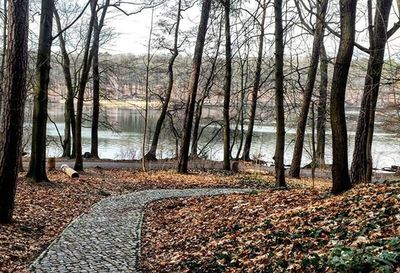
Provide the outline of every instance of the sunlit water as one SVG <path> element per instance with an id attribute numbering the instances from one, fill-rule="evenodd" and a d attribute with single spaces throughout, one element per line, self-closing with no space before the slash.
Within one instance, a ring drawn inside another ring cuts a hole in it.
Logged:
<path id="1" fill-rule="evenodd" d="M 115 131 L 104 128 L 99 128 L 99 154 L 101 158 L 118 159 L 141 159 L 144 125 L 143 110 L 133 109 L 110 108 L 101 116 L 107 116 L 108 122 L 112 124 Z M 374 166 L 380 168 L 395 165 L 400 165 L 400 142 L 397 136 L 377 129 L 374 136 L 373 151 Z M 255 126 L 251 155 L 268 162 L 272 162 L 272 158 L 275 150 L 275 127 L 273 121 L 266 121 Z M 49 108 L 49 114 L 55 124 L 48 122 L 47 131 L 50 141 L 49 140 L 47 156 L 61 156 L 62 151 L 57 130 L 63 135 L 64 129 L 63 104 L 51 104 Z M 221 133 L 209 144 L 210 140 L 217 132 L 220 126 L 215 124 L 208 127 L 204 132 L 200 140 L 199 149 L 206 158 L 214 160 L 222 160 L 223 154 L 223 146 Z M 158 147 L 158 158 L 167 158 L 176 156 L 176 141 L 171 129 L 169 120 L 166 120 L 167 124 L 163 130 Z M 295 128 L 287 128 L 286 135 L 285 163 L 290 164 L 294 144 Z M 86 123 L 82 131 L 83 143 L 83 152 L 90 151 L 90 138 L 91 132 L 90 123 Z M 303 164 L 309 163 L 311 158 L 311 134 L 307 133 L 305 140 L 305 151 L 303 155 Z M 158 116 L 158 111 L 151 111 L 149 115 L 150 137 Z M 327 136 L 326 159 L 327 163 L 331 163 L 331 138 L 329 130 Z M 349 162 L 351 162 L 354 140 L 354 132 L 349 129 Z M 355 127 L 354 117 L 355 113 L 351 112 L 349 116 L 353 115 L 353 119 L 349 119 L 349 128 Z M 175 120 L 175 125 L 180 132 L 182 121 Z M 86 108 L 85 111 L 89 119 L 90 108 Z M 29 115 L 26 121 L 27 129 L 30 125 Z M 236 156 L 237 145 L 233 150 L 232 155 Z M 149 136 L 146 143 L 151 143 Z M 30 148 L 25 148 L 28 152 Z"/>

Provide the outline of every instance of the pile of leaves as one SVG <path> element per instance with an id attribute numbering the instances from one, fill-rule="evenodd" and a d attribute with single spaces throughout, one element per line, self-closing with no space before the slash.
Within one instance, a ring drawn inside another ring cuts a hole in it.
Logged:
<path id="1" fill-rule="evenodd" d="M 124 170 L 107 170 L 98 168 L 86 170 L 78 180 L 71 180 L 64 173 L 57 171 L 49 173 L 49 179 L 53 182 L 40 184 L 29 182 L 25 177 L 24 173 L 20 174 L 17 186 L 16 200 L 13 223 L 9 225 L 0 225 L 0 272 L 24 272 L 27 267 L 61 232 L 72 220 L 89 209 L 93 204 L 106 197 L 144 189 L 159 188 L 182 188 L 205 187 L 243 187 L 247 184 L 253 187 L 257 181 L 249 181 L 241 176 L 228 176 L 224 174 L 196 173 L 188 175 L 180 175 L 173 171 L 143 172 Z M 262 182 L 258 187 L 267 187 L 266 183 Z"/>
<path id="2" fill-rule="evenodd" d="M 400 183 L 393 183 L 382 185 L 366 185 L 360 186 L 340 196 L 333 196 L 323 189 L 313 189 L 296 188 L 281 191 L 269 190 L 251 194 L 167 200 L 150 205 L 146 213 L 145 229 L 142 245 L 142 259 L 141 266 L 144 272 L 395 272 L 400 270 Z"/>

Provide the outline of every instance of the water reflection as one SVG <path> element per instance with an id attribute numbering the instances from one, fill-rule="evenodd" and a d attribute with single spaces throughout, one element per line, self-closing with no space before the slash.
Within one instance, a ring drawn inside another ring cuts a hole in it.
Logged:
<path id="1" fill-rule="evenodd" d="M 102 113 L 102 118 L 107 120 L 113 127 L 114 131 L 104 128 L 99 129 L 99 154 L 101 158 L 120 159 L 137 159 L 141 158 L 141 154 L 144 125 L 143 110 L 137 109 L 109 108 Z M 374 165 L 379 168 L 394 165 L 400 165 L 400 143 L 395 135 L 390 134 L 377 130 L 374 139 L 373 147 Z M 275 148 L 275 128 L 272 121 L 266 121 L 255 126 L 251 155 L 255 155 L 261 159 L 267 161 L 272 161 Z M 176 142 L 173 134 L 168 124 L 163 131 L 160 140 L 157 157 L 161 158 L 174 157 L 176 150 Z M 218 135 L 204 150 L 204 154 L 210 159 L 217 160 L 222 160 L 223 153 L 222 136 Z M 48 156 L 60 156 L 62 152 L 59 142 L 58 134 L 54 124 L 48 122 L 48 136 L 56 141 L 49 142 Z M 64 120 L 63 104 L 51 104 L 49 108 L 49 115 L 55 123 L 59 132 L 63 133 L 64 127 L 63 118 Z M 294 144 L 295 132 L 295 128 L 287 128 L 285 157 L 285 163 L 289 165 L 292 154 Z M 199 151 L 204 147 L 219 129 L 218 124 L 207 128 L 203 134 L 199 144 Z M 89 122 L 85 122 L 82 132 L 83 142 L 83 152 L 90 151 L 90 137 L 91 131 Z M 311 143 L 310 134 L 307 134 L 305 140 L 305 150 L 303 158 L 303 164 L 310 162 Z M 150 134 L 151 135 L 158 117 L 158 111 L 152 110 L 149 114 Z M 331 139 L 329 131 L 327 137 L 326 157 L 327 163 L 331 163 Z M 349 160 L 351 160 L 354 138 L 354 132 L 349 132 Z M 86 106 L 85 111 L 86 117 L 90 117 L 91 109 Z M 355 127 L 353 119 L 349 119 L 349 126 L 350 130 Z M 231 154 L 236 155 L 236 146 Z M 29 125 L 30 118 L 28 116 L 27 123 Z M 146 142 L 150 143 L 150 135 Z M 176 126 L 180 126 L 178 120 Z M 210 110 L 209 114 L 212 115 Z"/>

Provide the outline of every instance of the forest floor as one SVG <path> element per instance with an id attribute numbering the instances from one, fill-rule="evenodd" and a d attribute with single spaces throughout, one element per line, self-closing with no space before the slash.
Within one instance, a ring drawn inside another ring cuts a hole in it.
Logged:
<path id="1" fill-rule="evenodd" d="M 13 224 L 5 225 L 0 225 L 0 272 L 24 272 L 29 264 L 53 241 L 70 222 L 81 214 L 88 211 L 92 205 L 104 198 L 147 189 L 169 189 L 200 188 L 208 187 L 217 188 L 227 187 L 232 188 L 265 188 L 266 186 L 256 179 L 247 179 L 247 175 L 230 175 L 220 172 L 197 172 L 187 175 L 181 175 L 173 171 L 157 171 L 143 172 L 129 170 L 95 168 L 85 170 L 78 179 L 71 179 L 60 171 L 52 171 L 47 174 L 52 182 L 38 184 L 30 182 L 25 177 L 25 173 L 21 173 L 17 185 Z"/>
<path id="2" fill-rule="evenodd" d="M 143 272 L 400 272 L 400 183 L 361 185 L 340 196 L 333 196 L 325 189 L 326 183 L 318 183 L 318 187 L 312 189 L 292 185 L 288 190 L 268 190 L 246 195 L 233 195 L 213 197 L 198 197 L 174 199 L 153 203 L 147 209 L 142 240 L 141 268 Z"/>
<path id="3" fill-rule="evenodd" d="M 51 183 L 34 184 L 24 177 L 25 173 L 20 174 L 17 187 L 13 224 L 0 226 L 0 272 L 25 272 L 27 267 L 61 232 L 73 219 L 90 209 L 93 204 L 104 198 L 146 189 L 175 189 L 212 187 L 247 188 L 260 189 L 260 192 L 245 196 L 235 195 L 225 197 L 180 199 L 157 203 L 150 206 L 148 212 L 143 254 L 143 267 L 152 272 L 158 272 L 162 266 L 169 268 L 195 269 L 199 266 L 213 265 L 221 265 L 220 269 L 231 269 L 235 262 L 231 255 L 239 254 L 237 261 L 241 264 L 242 251 L 252 251 L 248 257 L 251 264 L 261 251 L 269 250 L 260 240 L 260 234 L 270 234 L 265 239 L 277 241 L 271 247 L 275 254 L 279 252 L 279 248 L 287 249 L 287 232 L 285 226 L 289 229 L 296 221 L 301 225 L 297 234 L 313 246 L 322 240 L 330 242 L 335 240 L 330 234 L 325 235 L 324 231 L 318 231 L 317 226 L 323 227 L 330 223 L 316 220 L 311 215 L 317 214 L 321 217 L 336 217 L 323 211 L 332 205 L 332 209 L 340 213 L 348 208 L 351 216 L 356 212 L 351 205 L 357 208 L 367 200 L 369 205 L 359 213 L 377 220 L 372 224 L 382 229 L 380 238 L 388 238 L 394 234 L 379 222 L 383 219 L 379 213 L 387 216 L 388 222 L 399 235 L 399 184 L 363 186 L 342 197 L 332 197 L 327 193 L 331 183 L 327 180 L 317 180 L 313 190 L 311 179 L 293 180 L 287 179 L 291 190 L 275 191 L 271 189 L 273 177 L 266 173 L 249 171 L 234 175 L 219 171 L 203 171 L 199 170 L 188 175 L 181 175 L 173 171 L 153 171 L 145 172 L 121 169 L 108 169 L 99 167 L 88 169 L 77 179 L 70 179 L 61 171 L 53 171 L 48 173 Z M 200 251 L 193 251 L 189 248 L 190 244 L 209 247 L 209 251 L 197 260 Z M 323 238 L 312 240 L 305 231 L 312 233 L 311 226 Z M 165 262 L 171 254 L 171 246 L 177 250 L 167 265 Z M 244 240 L 229 244 L 230 235 Z M 230 251 L 228 256 L 218 250 L 225 246 Z M 163 235 L 171 240 L 153 241 Z M 149 254 L 150 249 L 161 256 L 157 258 Z M 185 209 L 189 216 L 193 213 L 194 217 L 182 217 Z M 157 230 L 170 230 L 170 233 L 156 233 Z M 384 202 L 373 207 L 372 201 Z M 285 231 L 280 236 L 277 232 L 281 229 Z M 266 233 L 270 225 L 275 227 Z M 156 262 L 155 270 L 150 264 Z M 389 203 L 394 209 L 387 209 Z M 277 224 L 282 219 L 282 227 Z M 196 232 L 200 237 L 192 237 Z M 332 218 L 333 223 L 340 220 Z M 313 257 L 309 263 L 315 262 Z"/>

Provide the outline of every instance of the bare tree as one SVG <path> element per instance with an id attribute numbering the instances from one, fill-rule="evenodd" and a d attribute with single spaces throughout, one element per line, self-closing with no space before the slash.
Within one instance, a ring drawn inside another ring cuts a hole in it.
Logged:
<path id="1" fill-rule="evenodd" d="M 18 158 L 21 153 L 21 148 L 24 113 L 24 107 L 27 88 L 28 41 L 29 4 L 29 0 L 10 0 L 8 11 L 8 29 L 7 50 L 5 66 L 4 97 L 4 111 L 1 125 L 0 154 L 0 223 L 9 223 L 12 219 L 12 215 L 14 207 L 14 201 L 16 189 L 16 183 L 18 171 Z"/>
<path id="2" fill-rule="evenodd" d="M 199 26 L 196 43 L 194 54 L 190 79 L 189 86 L 189 93 L 187 103 L 187 107 L 185 112 L 185 116 L 183 138 L 180 151 L 179 161 L 178 168 L 178 172 L 183 173 L 187 173 L 188 169 L 188 164 L 190 143 L 191 135 L 196 99 L 198 85 L 203 53 L 204 45 L 207 32 L 207 28 L 211 7 L 211 0 L 204 0 L 202 6 L 201 16 Z"/>
<path id="3" fill-rule="evenodd" d="M 75 153 L 72 150 L 75 144 L 75 111 L 74 100 L 75 94 L 71 70 L 71 62 L 70 57 L 67 50 L 66 43 L 63 33 L 58 36 L 62 58 L 62 64 L 61 64 L 63 71 L 64 79 L 67 91 L 67 94 L 65 102 L 64 117 L 64 140 L 62 145 L 63 147 L 63 157 L 75 157 Z M 54 11 L 54 17 L 57 27 L 58 33 L 62 32 L 61 19 L 56 8 Z"/>
<path id="4" fill-rule="evenodd" d="M 223 169 L 228 171 L 231 169 L 230 162 L 230 114 L 229 116 L 230 107 L 232 80 L 232 60 L 231 37 L 231 27 L 230 20 L 231 4 L 230 0 L 223 0 L 224 11 L 225 31 L 225 71 L 224 94 L 223 114 L 224 126 L 224 131 L 223 135 L 224 141 L 224 146 Z"/>
<path id="5" fill-rule="evenodd" d="M 389 16 L 392 4 L 392 0 L 377 0 L 375 14 L 375 21 L 372 25 L 372 0 L 368 1 L 370 33 L 370 53 L 367 71 L 365 78 L 364 90 L 361 105 L 358 121 L 355 139 L 355 145 L 353 155 L 353 159 L 351 167 L 351 177 L 352 183 L 367 182 L 371 182 L 372 172 L 372 156 L 371 151 L 374 127 L 376 105 L 380 87 L 382 69 L 384 62 L 385 48 L 388 37 L 387 29 Z"/>
<path id="6" fill-rule="evenodd" d="M 158 143 L 162 127 L 167 113 L 170 100 L 174 84 L 174 65 L 175 61 L 179 54 L 179 34 L 181 18 L 182 6 L 182 1 L 180 0 L 178 2 L 177 12 L 176 16 L 174 37 L 173 48 L 170 50 L 172 54 L 169 60 L 168 67 L 168 85 L 163 102 L 161 112 L 156 124 L 155 131 L 154 131 L 151 145 L 150 149 L 145 156 L 147 160 L 156 160 L 156 155 Z"/>
<path id="7" fill-rule="evenodd" d="M 326 131 L 326 116 L 327 100 L 328 96 L 327 92 L 328 88 L 328 70 L 329 60 L 326 51 L 324 43 L 322 43 L 321 46 L 320 59 L 321 57 L 320 64 L 320 81 L 319 92 L 317 116 L 317 139 L 316 162 L 316 166 L 321 167 L 325 167 L 325 151 L 326 135 L 325 137 Z"/>
<path id="8" fill-rule="evenodd" d="M 355 25 L 357 0 L 340 0 L 340 23 L 341 29 L 339 49 L 336 58 L 332 80 L 330 109 L 331 115 L 332 141 L 333 160 L 332 167 L 332 181 L 333 185 L 332 190 L 333 194 L 338 194 L 351 188 L 348 165 L 348 154 L 347 131 L 345 112 L 344 106 L 346 89 L 349 71 L 353 53 L 355 36 Z"/>
<path id="9" fill-rule="evenodd" d="M 41 3 L 41 13 L 40 28 L 38 52 L 37 58 L 34 91 L 34 104 L 32 126 L 32 143 L 30 164 L 27 176 L 36 182 L 48 181 L 46 170 L 46 140 L 48 96 L 48 91 L 50 76 L 50 61 L 51 55 L 53 18 L 54 4 L 54 0 L 43 0 Z"/>
<path id="10" fill-rule="evenodd" d="M 86 38 L 85 45 L 84 53 L 82 62 L 83 66 L 78 88 L 78 94 L 77 107 L 76 118 L 75 147 L 76 153 L 75 164 L 74 169 L 78 171 L 83 170 L 82 142 L 82 121 L 83 109 L 84 97 L 85 91 L 89 76 L 90 69 L 90 65 L 92 62 L 93 54 L 90 54 L 90 48 L 92 36 L 96 14 L 97 4 L 97 0 L 90 0 L 91 10 L 91 15 L 90 19 Z"/>
<path id="11" fill-rule="evenodd" d="M 263 5 L 258 1 L 259 4 L 262 10 L 262 15 L 261 22 L 259 22 L 260 30 L 258 50 L 256 69 L 254 79 L 253 88 L 251 93 L 251 97 L 250 114 L 249 119 L 248 128 L 243 149 L 243 154 L 242 158 L 246 161 L 250 161 L 250 151 L 253 135 L 256 112 L 257 107 L 258 95 L 261 85 L 261 78 L 263 55 L 264 47 L 265 25 L 266 17 L 267 5 L 265 0 L 263 0 Z"/>
<path id="12" fill-rule="evenodd" d="M 5 62 L 7 42 L 7 0 L 3 0 L 3 27 L 2 31 L 3 31 L 2 35 L 3 41 L 1 57 L 0 76 L 0 117 L 2 113 L 3 101 L 3 87 L 5 68 Z"/>
<path id="13" fill-rule="evenodd" d="M 150 67 L 152 58 L 151 51 L 151 47 L 153 32 L 154 8 L 153 10 L 152 8 L 151 21 L 148 43 L 147 48 L 146 66 L 145 87 L 145 103 L 144 124 L 144 128 L 142 144 L 142 170 L 146 172 L 146 158 L 145 156 L 146 142 L 148 127 L 148 119 L 149 103 L 150 85 L 149 87 Z"/>
<path id="14" fill-rule="evenodd" d="M 324 33 L 324 24 L 328 1 L 326 0 L 317 1 L 317 6 L 316 27 L 314 31 L 314 38 L 312 52 L 310 59 L 310 64 L 305 88 L 303 96 L 303 100 L 296 133 L 296 138 L 290 170 L 291 177 L 295 178 L 299 178 L 300 176 L 301 159 L 303 153 L 304 139 L 308 116 L 311 101 L 315 83 L 319 61 L 321 44 L 323 43 Z M 304 25 L 312 30 L 302 17 L 301 9 L 298 7 L 299 14 L 302 19 Z"/>
<path id="15" fill-rule="evenodd" d="M 274 158 L 275 163 L 275 167 L 276 187 L 286 187 L 285 177 L 284 160 L 285 136 L 284 90 L 283 68 L 284 64 L 284 53 L 283 34 L 282 11 L 282 0 L 274 0 L 275 22 L 275 100 L 276 122 L 277 129 L 276 136 L 276 146 Z"/>
<path id="16" fill-rule="evenodd" d="M 98 130 L 99 126 L 100 104 L 100 81 L 99 62 L 99 58 L 100 38 L 105 19 L 110 2 L 110 0 L 105 0 L 103 5 L 101 8 L 101 15 L 99 20 L 98 15 L 98 10 L 94 18 L 93 35 L 93 42 L 91 52 L 93 56 L 92 66 L 93 80 L 93 106 L 92 115 L 91 138 L 91 156 L 95 158 L 99 158 L 98 149 Z"/>

